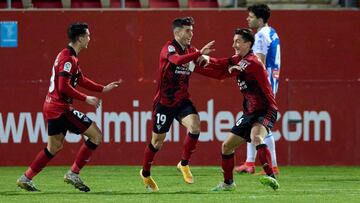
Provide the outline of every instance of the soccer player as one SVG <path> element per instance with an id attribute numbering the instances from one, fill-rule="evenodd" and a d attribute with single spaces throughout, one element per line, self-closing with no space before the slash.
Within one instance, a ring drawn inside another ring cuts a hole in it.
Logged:
<path id="1" fill-rule="evenodd" d="M 192 17 L 176 18 L 172 23 L 174 38 L 172 41 L 168 41 L 163 47 L 160 53 L 158 85 L 153 105 L 153 129 L 151 142 L 146 147 L 144 153 L 143 166 L 140 171 L 140 175 L 146 188 L 150 192 L 155 192 L 159 190 L 158 186 L 154 180 L 150 175 L 150 169 L 156 154 L 162 146 L 167 133 L 174 119 L 178 120 L 187 130 L 187 136 L 185 137 L 181 160 L 177 166 L 178 170 L 182 173 L 185 182 L 191 184 L 195 181 L 189 167 L 189 161 L 198 141 L 200 130 L 200 121 L 198 113 L 190 98 L 188 90 L 189 82 L 191 71 L 194 67 L 194 61 L 203 54 L 208 54 L 214 50 L 210 48 L 214 43 L 214 41 L 208 43 L 199 51 L 191 45 L 191 40 L 193 36 L 193 29 L 194 21 Z"/>
<path id="2" fill-rule="evenodd" d="M 265 66 L 269 75 L 269 78 L 274 96 L 275 96 L 278 88 L 278 84 L 280 69 L 280 43 L 279 38 L 274 28 L 270 27 L 268 24 L 268 20 L 270 17 L 271 10 L 267 5 L 263 4 L 257 4 L 248 7 L 248 11 L 249 11 L 247 19 L 250 28 L 257 31 L 255 35 L 255 40 L 254 44 L 252 48 L 255 54 L 260 58 L 262 62 Z M 254 144 L 248 142 L 247 147 L 247 157 L 245 163 L 235 168 L 235 171 L 242 173 L 248 173 L 252 174 L 255 173 L 255 166 L 256 150 Z M 279 174 L 279 169 L 277 165 L 275 145 L 275 140 L 270 130 L 269 133 L 265 138 L 264 141 L 267 145 L 271 153 L 273 170 L 275 174 Z M 266 174 L 263 170 L 258 173 L 262 174 Z"/>
<path id="3" fill-rule="evenodd" d="M 233 41 L 233 47 L 235 50 L 235 55 L 229 58 L 221 59 L 210 58 L 210 61 L 205 68 L 196 67 L 195 72 L 211 77 L 219 79 L 235 76 L 240 90 L 244 97 L 243 104 L 243 108 L 244 114 L 236 123 L 231 130 L 228 137 L 222 144 L 222 165 L 224 180 L 212 190 L 214 191 L 233 190 L 236 186 L 233 177 L 233 171 L 235 163 L 234 157 L 235 149 L 246 142 L 250 142 L 255 145 L 261 163 L 266 174 L 259 179 L 261 183 L 269 186 L 275 190 L 280 186 L 277 181 L 271 165 L 271 155 L 266 145 L 263 140 L 273 126 L 276 121 L 278 108 L 273 95 L 266 70 L 263 64 L 251 49 L 254 43 L 254 36 L 251 30 L 247 29 L 236 29 Z"/>
<path id="4" fill-rule="evenodd" d="M 102 133 L 95 123 L 83 113 L 73 108 L 72 103 L 72 99 L 77 99 L 95 107 L 99 106 L 100 100 L 96 97 L 87 95 L 75 89 L 77 84 L 89 90 L 97 92 L 108 92 L 119 85 L 119 81 L 113 82 L 105 86 L 94 82 L 85 76 L 82 72 L 79 65 L 78 56 L 81 50 L 87 48 L 90 40 L 89 26 L 85 23 L 74 23 L 69 26 L 67 32 L 70 41 L 67 47 L 58 54 L 52 68 L 52 74 L 50 80 L 50 86 L 43 107 L 43 111 L 48 127 L 48 142 L 47 147 L 39 152 L 27 170 L 17 181 L 17 185 L 21 188 L 28 191 L 39 191 L 31 181 L 63 147 L 65 136 L 68 130 L 77 134 L 83 134 L 88 138 L 82 145 L 70 170 L 64 176 L 64 182 L 71 184 L 80 191 L 89 192 L 90 188 L 84 184 L 79 175 L 80 171 L 89 160 L 92 154 L 101 142 L 102 137 Z"/>

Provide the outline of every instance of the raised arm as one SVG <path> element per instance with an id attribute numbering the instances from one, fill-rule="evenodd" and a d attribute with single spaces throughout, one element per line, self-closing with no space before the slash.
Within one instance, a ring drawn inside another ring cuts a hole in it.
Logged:
<path id="1" fill-rule="evenodd" d="M 202 75 L 213 78 L 221 80 L 230 77 L 235 76 L 240 72 L 236 70 L 230 73 L 228 68 L 236 64 L 237 64 L 240 59 L 239 56 L 235 55 L 234 56 L 227 58 L 216 58 L 210 57 L 204 67 L 197 65 L 194 71 L 195 72 Z M 202 64 L 201 62 L 197 64 Z"/>
<path id="2" fill-rule="evenodd" d="M 180 55 L 175 52 L 169 53 L 168 60 L 172 63 L 176 65 L 179 65 L 189 63 L 191 61 L 196 60 L 200 55 L 201 57 L 201 52 L 199 51 L 195 51 L 197 52 L 187 53 L 189 54 Z"/>

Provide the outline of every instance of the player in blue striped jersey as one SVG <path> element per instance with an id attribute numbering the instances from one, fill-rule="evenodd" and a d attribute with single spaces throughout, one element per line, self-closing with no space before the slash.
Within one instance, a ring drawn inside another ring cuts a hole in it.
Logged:
<path id="1" fill-rule="evenodd" d="M 250 28 L 256 30 L 255 38 L 255 42 L 252 48 L 254 52 L 260 59 L 264 63 L 268 73 L 272 89 L 274 95 L 275 97 L 278 88 L 278 84 L 280 69 L 280 41 L 275 29 L 268 25 L 268 20 L 270 17 L 271 10 L 267 5 L 263 4 L 257 4 L 248 7 L 249 14 L 248 15 L 247 20 Z M 242 165 L 234 169 L 238 172 L 255 173 L 255 165 L 256 151 L 255 146 L 251 143 L 247 143 L 247 157 L 246 162 Z M 271 153 L 273 170 L 275 174 L 279 174 L 279 170 L 277 166 L 275 146 L 275 142 L 271 132 L 270 132 L 264 140 L 265 143 L 268 147 Z M 263 171 L 259 172 L 263 174 Z"/>

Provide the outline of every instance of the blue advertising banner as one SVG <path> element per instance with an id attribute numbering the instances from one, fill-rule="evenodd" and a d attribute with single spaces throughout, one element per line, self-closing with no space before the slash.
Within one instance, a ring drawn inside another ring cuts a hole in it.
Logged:
<path id="1" fill-rule="evenodd" d="M 0 47 L 17 47 L 18 45 L 18 22 L 16 21 L 0 21 Z"/>

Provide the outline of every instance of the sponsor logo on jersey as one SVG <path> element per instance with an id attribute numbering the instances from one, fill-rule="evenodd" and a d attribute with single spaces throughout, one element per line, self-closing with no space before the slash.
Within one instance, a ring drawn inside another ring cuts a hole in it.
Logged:
<path id="1" fill-rule="evenodd" d="M 176 50 L 174 46 L 170 45 L 168 47 L 168 52 L 175 52 Z"/>
<path id="2" fill-rule="evenodd" d="M 184 65 L 178 66 L 176 67 L 175 74 L 188 75 L 192 74 L 191 73 L 191 70 L 189 68 L 189 63 L 185 64 L 182 64 Z"/>
<path id="3" fill-rule="evenodd" d="M 66 62 L 64 65 L 64 71 L 69 72 L 70 72 L 70 71 L 72 67 L 72 66 L 71 62 Z"/>
<path id="4" fill-rule="evenodd" d="M 156 126 L 159 131 L 162 127 L 162 125 L 158 124 Z"/>
<path id="5" fill-rule="evenodd" d="M 246 89 L 247 89 L 247 85 L 245 81 L 243 81 L 240 79 L 238 79 L 237 82 L 238 85 L 241 91 L 242 91 Z"/>

